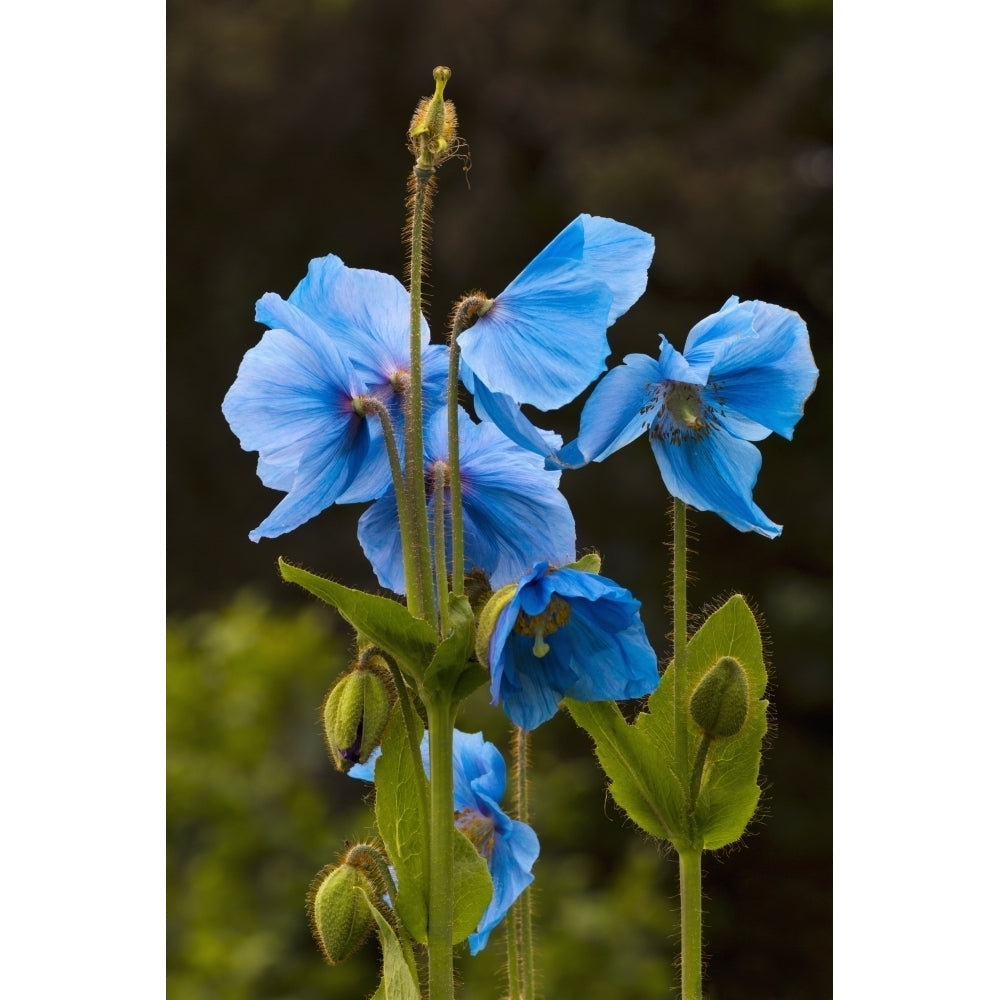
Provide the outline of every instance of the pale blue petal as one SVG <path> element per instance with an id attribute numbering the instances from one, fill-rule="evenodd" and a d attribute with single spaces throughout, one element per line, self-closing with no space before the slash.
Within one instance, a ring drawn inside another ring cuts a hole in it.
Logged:
<path id="1" fill-rule="evenodd" d="M 666 487 L 672 495 L 697 509 L 716 513 L 739 530 L 756 532 L 770 538 L 778 537 L 782 527 L 771 521 L 753 501 L 752 492 L 761 464 L 761 454 L 753 444 L 733 437 L 720 428 L 698 438 L 687 438 L 674 445 L 650 436 L 654 454 Z"/>
<path id="2" fill-rule="evenodd" d="M 609 315 L 609 326 L 636 302 L 646 290 L 648 269 L 654 252 L 654 240 L 651 235 L 635 227 L 607 218 L 582 215 L 585 234 L 583 253 L 583 263 L 610 288 L 614 296 Z"/>

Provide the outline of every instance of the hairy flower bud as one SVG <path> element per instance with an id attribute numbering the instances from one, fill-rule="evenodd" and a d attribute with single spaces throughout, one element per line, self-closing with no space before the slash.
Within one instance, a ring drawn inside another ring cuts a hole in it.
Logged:
<path id="1" fill-rule="evenodd" d="M 366 762 L 380 741 L 390 714 L 391 700 L 384 681 L 378 673 L 366 667 L 356 666 L 332 688 L 327 696 L 323 710 L 324 730 L 331 759 L 338 770 L 346 770 L 355 764 Z"/>
<path id="2" fill-rule="evenodd" d="M 746 673 L 739 661 L 730 656 L 723 656 L 703 678 L 692 695 L 690 706 L 691 715 L 695 722 L 711 738 L 733 736 L 741 730 L 747 718 L 749 707 L 749 691 Z"/>
<path id="3" fill-rule="evenodd" d="M 411 121 L 408 145 L 417 162 L 417 167 L 426 170 L 431 170 L 454 155 L 458 145 L 457 128 L 457 116 L 453 102 L 443 99 L 444 88 L 451 75 L 449 67 L 439 66 L 432 71 L 436 83 L 434 96 L 421 99 Z"/>
<path id="4" fill-rule="evenodd" d="M 332 965 L 350 957 L 364 942 L 375 924 L 364 895 L 374 901 L 375 897 L 371 883 L 362 871 L 350 864 L 330 865 L 318 874 L 310 889 L 307 906 L 314 936 L 326 960 Z"/>

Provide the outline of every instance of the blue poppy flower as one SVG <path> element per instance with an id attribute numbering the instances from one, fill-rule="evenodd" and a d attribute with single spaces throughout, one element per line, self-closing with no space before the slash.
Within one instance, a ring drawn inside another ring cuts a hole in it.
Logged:
<path id="1" fill-rule="evenodd" d="M 581 215 L 546 246 L 491 304 L 483 316 L 457 339 L 464 363 L 489 392 L 507 395 L 517 404 L 530 404 L 542 410 L 558 408 L 573 400 L 605 370 L 609 349 L 606 331 L 645 291 L 654 238 L 640 230 L 611 219 Z"/>
<path id="2" fill-rule="evenodd" d="M 392 481 L 381 424 L 376 416 L 366 416 L 359 400 L 372 396 L 385 404 L 396 426 L 402 425 L 401 398 L 409 380 L 409 296 L 397 279 L 377 272 L 349 268 L 333 255 L 312 261 L 307 275 L 287 300 L 267 292 L 257 303 L 256 320 L 272 328 L 244 357 L 236 379 L 223 401 L 223 412 L 245 451 L 259 451 L 258 475 L 264 484 L 288 494 L 250 536 L 252 540 L 277 536 L 294 529 L 334 503 L 363 502 L 382 496 Z M 429 332 L 424 323 L 422 384 L 429 405 L 441 405 L 446 394 L 447 349 L 429 344 Z"/>
<path id="3" fill-rule="evenodd" d="M 467 836 L 486 860 L 493 884 L 493 896 L 469 941 L 471 955 L 475 955 L 485 947 L 491 932 L 500 922 L 521 893 L 533 880 L 531 869 L 540 852 L 539 840 L 531 827 L 506 815 L 499 804 L 506 787 L 506 768 L 502 753 L 480 733 L 472 734 L 454 730 L 453 744 L 455 824 Z M 377 751 L 365 765 L 356 765 L 347 773 L 352 777 L 373 781 Z M 429 740 L 425 732 L 421 747 L 425 770 L 429 774 Z"/>
<path id="4" fill-rule="evenodd" d="M 798 313 L 760 301 L 741 302 L 733 295 L 718 312 L 698 322 L 689 333 L 682 356 L 662 336 L 659 360 L 641 354 L 629 355 L 598 384 L 582 411 L 579 437 L 559 451 L 563 466 L 577 467 L 590 461 L 600 461 L 648 430 L 655 457 L 668 492 L 696 509 L 715 512 L 737 529 L 775 538 L 782 530 L 753 502 L 752 493 L 761 464 L 761 454 L 753 443 L 775 432 L 789 439 L 818 378 L 805 324 Z"/>
<path id="5" fill-rule="evenodd" d="M 646 696 L 659 682 L 657 662 L 639 615 L 640 603 L 628 591 L 603 576 L 567 567 L 552 569 L 547 562 L 540 562 L 514 586 L 508 601 L 498 613 L 488 645 L 488 667 L 491 677 L 490 690 L 494 704 L 501 704 L 509 719 L 524 730 L 531 730 L 555 715 L 560 700 L 567 696 L 583 701 L 622 700 Z"/>
<path id="6" fill-rule="evenodd" d="M 490 423 L 476 423 L 460 408 L 459 423 L 464 552 L 467 571 L 477 567 L 486 573 L 494 588 L 517 580 L 538 558 L 561 564 L 576 557 L 575 523 L 567 501 L 558 489 L 560 472 L 545 471 L 542 459 L 518 446 Z M 391 489 L 360 518 L 358 537 L 381 585 L 401 594 L 406 592 L 396 495 Z M 436 464 L 449 464 L 447 413 L 443 408 L 428 419 L 424 441 L 426 480 L 432 483 Z M 450 501 L 445 495 L 446 547 L 450 560 Z M 429 491 L 427 500 L 432 546 L 434 542 L 433 496 Z"/>

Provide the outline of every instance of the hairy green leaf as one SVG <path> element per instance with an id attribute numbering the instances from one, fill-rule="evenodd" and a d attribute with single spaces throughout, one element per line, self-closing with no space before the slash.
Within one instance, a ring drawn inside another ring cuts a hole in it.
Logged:
<path id="1" fill-rule="evenodd" d="M 404 606 L 394 600 L 348 588 L 289 564 L 279 557 L 279 569 L 283 579 L 299 585 L 320 599 L 336 608 L 345 620 L 354 627 L 361 637 L 373 643 L 393 656 L 402 671 L 418 681 L 433 658 L 438 645 L 436 631 L 427 621 L 413 617 Z"/>
<path id="2" fill-rule="evenodd" d="M 366 895 L 366 901 L 376 921 L 381 942 L 383 965 L 383 979 L 378 991 L 373 998 L 390 997 L 394 1000 L 420 1000 L 420 993 L 415 974 L 405 957 L 395 932 Z"/>

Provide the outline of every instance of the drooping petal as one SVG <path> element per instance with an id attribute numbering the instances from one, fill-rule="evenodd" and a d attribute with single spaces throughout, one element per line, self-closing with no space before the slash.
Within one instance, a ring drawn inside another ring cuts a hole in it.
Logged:
<path id="1" fill-rule="evenodd" d="M 683 438 L 675 443 L 651 433 L 651 441 L 655 457 L 667 490 L 674 496 L 699 510 L 714 512 L 741 531 L 754 531 L 769 538 L 778 537 L 782 527 L 771 521 L 753 501 L 752 493 L 761 464 L 761 452 L 751 443 L 734 437 L 722 428 L 713 427 L 710 433 Z"/>

